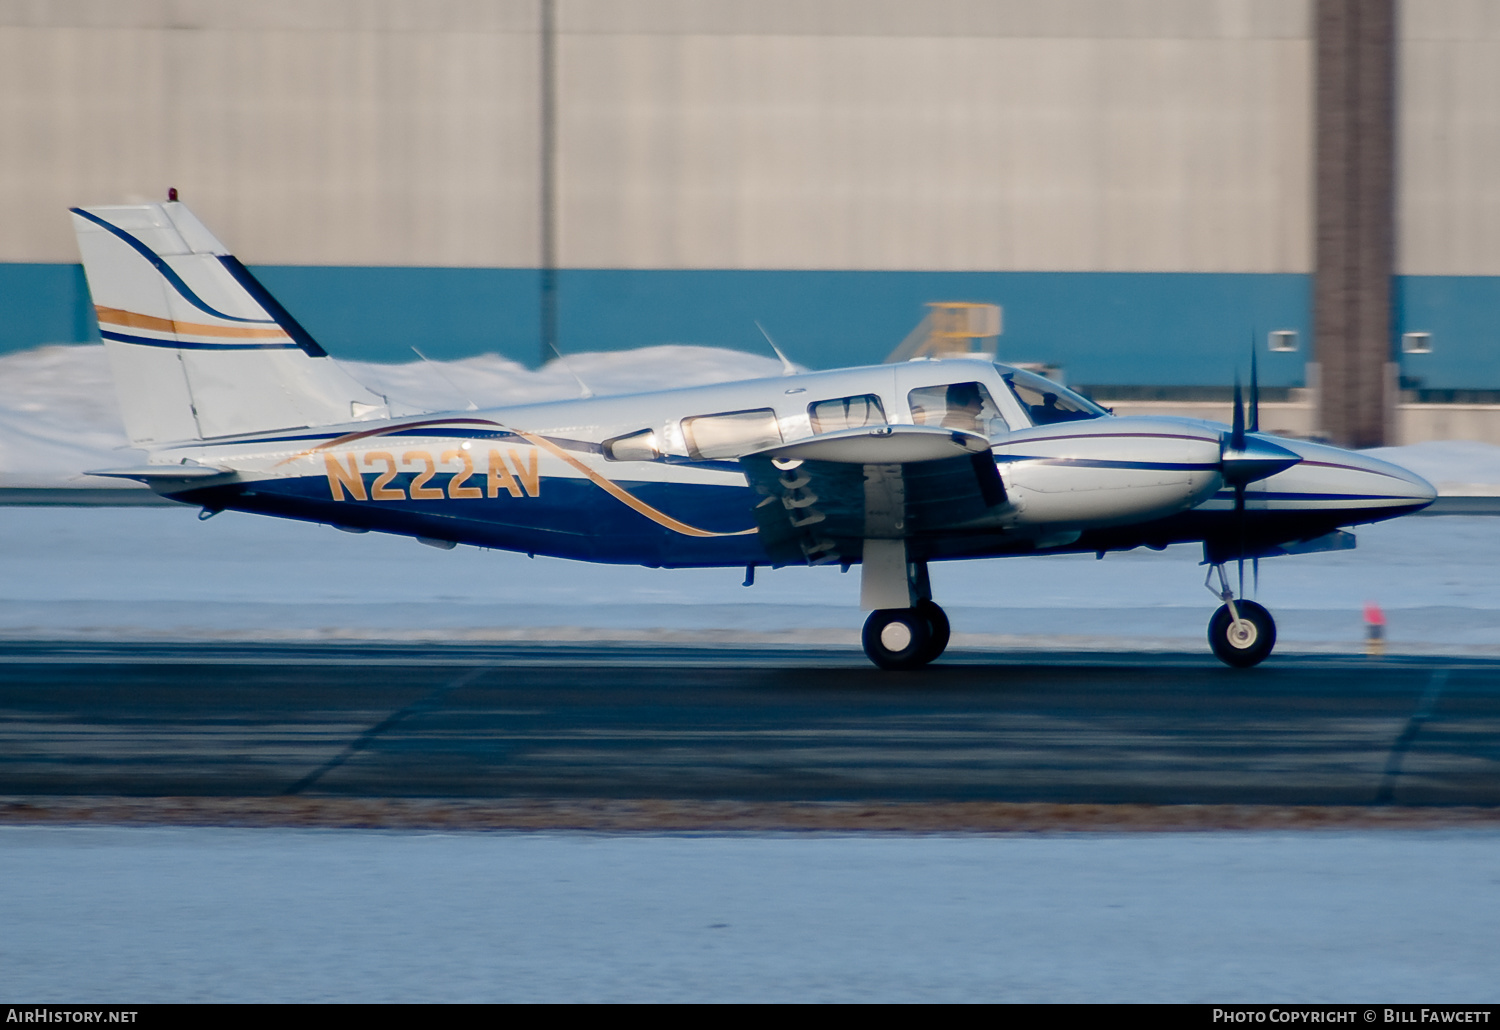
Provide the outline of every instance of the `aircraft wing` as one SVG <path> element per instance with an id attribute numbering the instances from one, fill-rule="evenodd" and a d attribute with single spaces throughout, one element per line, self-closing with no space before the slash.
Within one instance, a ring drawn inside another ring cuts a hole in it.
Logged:
<path id="1" fill-rule="evenodd" d="M 987 439 L 974 433 L 915 425 L 852 429 L 776 446 L 739 459 L 750 484 L 762 497 L 755 510 L 759 536 L 775 562 L 790 564 L 825 564 L 859 556 L 864 539 L 902 539 L 954 528 L 986 517 L 1007 500 Z"/>

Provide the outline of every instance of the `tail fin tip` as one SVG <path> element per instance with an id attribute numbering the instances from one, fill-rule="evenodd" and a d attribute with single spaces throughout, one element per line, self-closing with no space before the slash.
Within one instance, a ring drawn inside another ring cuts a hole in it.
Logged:
<path id="1" fill-rule="evenodd" d="M 329 361 L 327 353 L 204 224 L 178 199 L 165 202 L 70 209 L 103 340 L 110 355 L 128 431 L 138 445 L 348 422 L 354 412 L 383 409 L 384 401 Z"/>

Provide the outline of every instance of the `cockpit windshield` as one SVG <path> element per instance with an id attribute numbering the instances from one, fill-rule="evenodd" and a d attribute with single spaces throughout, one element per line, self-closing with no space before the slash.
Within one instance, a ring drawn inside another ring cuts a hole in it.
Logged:
<path id="1" fill-rule="evenodd" d="M 1020 403 L 1034 425 L 1044 425 L 1068 421 L 1092 419 L 1108 414 L 1105 410 L 1087 399 L 1041 376 L 1023 370 L 997 365 L 1001 377 Z"/>

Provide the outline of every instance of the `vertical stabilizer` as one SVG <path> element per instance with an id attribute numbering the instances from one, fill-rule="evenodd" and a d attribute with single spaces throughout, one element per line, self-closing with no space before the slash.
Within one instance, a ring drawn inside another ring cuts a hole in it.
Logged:
<path id="1" fill-rule="evenodd" d="M 386 402 L 345 373 L 182 203 L 164 203 L 72 209 L 80 251 L 130 438 L 139 446 L 338 423 L 386 415 Z"/>

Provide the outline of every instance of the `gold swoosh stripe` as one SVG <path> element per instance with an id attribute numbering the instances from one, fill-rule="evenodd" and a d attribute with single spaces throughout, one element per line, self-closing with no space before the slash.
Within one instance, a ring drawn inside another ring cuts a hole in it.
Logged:
<path id="1" fill-rule="evenodd" d="M 499 423 L 483 419 L 442 419 L 398 425 L 344 435 L 294 455 L 278 463 L 278 467 L 320 451 L 340 447 L 360 440 L 373 438 L 395 431 L 425 426 L 461 423 L 490 425 L 507 430 L 556 456 L 575 469 L 619 501 L 658 524 L 684 535 L 704 538 L 751 535 L 757 532 L 756 528 L 733 532 L 718 532 L 703 530 L 680 521 L 648 505 L 613 482 L 595 472 L 561 448 L 545 438 L 507 427 Z"/>
<path id="2" fill-rule="evenodd" d="M 433 426 L 461 424 L 486 425 L 506 429 L 498 423 L 484 419 L 458 418 L 447 418 L 420 421 L 345 434 L 292 455 L 277 463 L 276 468 L 325 450 L 336 449 L 357 441 L 382 436 L 396 431 Z"/>
<path id="3" fill-rule="evenodd" d="M 757 532 L 756 528 L 733 532 L 716 532 L 699 529 L 673 518 L 643 502 L 613 482 L 595 472 L 549 440 L 523 431 L 512 429 L 515 434 L 555 455 L 583 474 L 602 489 L 629 507 L 657 523 L 683 535 L 706 538 L 751 535 Z"/>
<path id="4" fill-rule="evenodd" d="M 244 339 L 282 340 L 290 342 L 290 337 L 279 327 L 261 329 L 246 327 L 235 327 L 185 322 L 100 306 L 95 307 L 99 323 L 107 325 L 149 330 L 176 334 Z"/>

